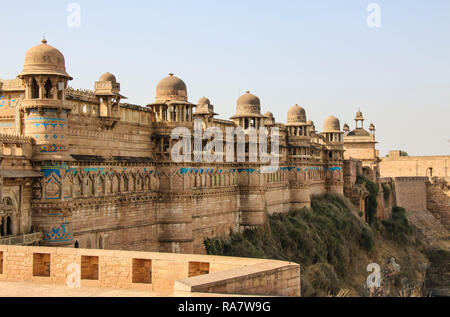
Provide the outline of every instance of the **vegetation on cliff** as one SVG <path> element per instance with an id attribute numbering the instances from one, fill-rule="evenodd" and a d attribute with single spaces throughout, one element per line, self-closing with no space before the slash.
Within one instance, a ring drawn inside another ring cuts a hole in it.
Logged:
<path id="1" fill-rule="evenodd" d="M 422 282 L 421 265 L 426 261 L 414 236 L 415 232 L 409 225 L 402 209 L 396 209 L 393 213 L 393 218 L 381 223 L 375 219 L 377 226 L 371 226 L 363 221 L 358 215 L 358 210 L 344 197 L 331 194 L 325 194 L 312 197 L 311 207 L 283 214 L 267 215 L 267 220 L 264 226 L 246 230 L 242 233 L 230 233 L 230 235 L 205 240 L 205 246 L 208 254 L 217 255 L 276 259 L 300 263 L 302 268 L 301 284 L 303 296 L 325 296 L 338 293 L 342 289 L 349 289 L 351 295 L 363 295 L 365 291 L 365 281 L 368 275 L 366 266 L 371 263 L 379 263 L 381 267 L 386 259 L 394 257 L 402 267 L 401 277 L 414 281 Z"/>

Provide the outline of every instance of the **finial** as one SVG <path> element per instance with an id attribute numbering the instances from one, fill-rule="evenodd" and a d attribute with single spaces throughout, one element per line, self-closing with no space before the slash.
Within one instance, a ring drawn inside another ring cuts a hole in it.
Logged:
<path id="1" fill-rule="evenodd" d="M 169 73 L 169 76 L 174 76 L 174 73 Z"/>
<path id="2" fill-rule="evenodd" d="M 247 94 L 251 93 L 249 92 L 251 91 L 246 91 Z"/>
<path id="3" fill-rule="evenodd" d="M 42 41 L 41 42 L 41 43 L 46 44 L 47 44 L 47 40 L 45 39 L 45 35 L 44 33 Z"/>

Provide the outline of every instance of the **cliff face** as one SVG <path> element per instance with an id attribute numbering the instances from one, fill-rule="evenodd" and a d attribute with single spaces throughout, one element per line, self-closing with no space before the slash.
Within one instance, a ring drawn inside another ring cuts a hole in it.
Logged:
<path id="1" fill-rule="evenodd" d="M 208 254 L 269 258 L 286 260 L 299 263 L 302 269 L 301 278 L 302 296 L 335 296 L 344 288 L 349 296 L 424 296 L 425 270 L 428 261 L 423 254 L 418 234 L 409 224 L 402 209 L 395 210 L 392 218 L 383 222 L 375 221 L 373 226 L 369 226 L 360 215 L 360 211 L 345 198 L 341 196 L 327 194 L 312 197 L 311 207 L 285 214 L 274 214 L 269 216 L 265 225 L 259 228 L 206 240 L 205 244 Z M 382 284 L 374 290 L 367 287 L 367 279 L 371 273 L 368 269 L 368 264 L 376 263 L 380 268 Z M 398 270 L 392 268 L 390 264 L 392 257 L 399 266 Z"/>

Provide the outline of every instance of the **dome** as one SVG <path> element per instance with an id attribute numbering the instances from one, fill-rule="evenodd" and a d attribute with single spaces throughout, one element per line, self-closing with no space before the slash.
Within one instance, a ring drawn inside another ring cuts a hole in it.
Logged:
<path id="1" fill-rule="evenodd" d="M 201 98 L 200 98 L 197 104 L 196 113 L 202 114 L 203 113 L 213 113 L 214 109 L 213 106 L 208 98 L 204 97 L 203 97 Z"/>
<path id="2" fill-rule="evenodd" d="M 326 118 L 324 122 L 324 127 L 323 132 L 340 132 L 340 123 L 339 119 L 334 116 L 330 116 Z"/>
<path id="3" fill-rule="evenodd" d="M 112 74 L 108 72 L 106 73 L 104 73 L 99 79 L 100 82 L 111 82 L 115 83 L 117 82 L 116 77 Z"/>
<path id="4" fill-rule="evenodd" d="M 355 120 L 363 120 L 364 118 L 362 113 L 359 109 L 358 112 L 356 114 Z"/>
<path id="5" fill-rule="evenodd" d="M 261 106 L 260 99 L 256 96 L 247 91 L 245 94 L 238 98 L 237 103 L 237 115 L 256 115 L 261 116 Z"/>
<path id="6" fill-rule="evenodd" d="M 369 132 L 362 128 L 359 128 L 355 129 L 348 133 L 348 136 L 371 136 L 371 134 Z"/>
<path id="7" fill-rule="evenodd" d="M 269 111 L 268 111 L 263 115 L 268 118 L 273 118 L 274 116 L 272 115 L 274 114 Z"/>
<path id="8" fill-rule="evenodd" d="M 210 104 L 210 100 L 208 98 L 204 97 L 203 97 L 201 98 L 200 98 L 198 102 L 198 106 L 206 106 L 204 105 L 209 106 Z"/>
<path id="9" fill-rule="evenodd" d="M 187 88 L 185 83 L 181 79 L 177 77 L 173 74 L 169 74 L 169 76 L 163 79 L 157 84 L 156 91 L 156 100 L 161 100 L 166 101 L 170 100 L 181 101 L 187 101 Z"/>
<path id="10" fill-rule="evenodd" d="M 288 110 L 287 121 L 288 124 L 301 123 L 305 123 L 306 121 L 306 111 L 301 107 L 296 104 Z"/>
<path id="11" fill-rule="evenodd" d="M 314 126 L 314 122 L 312 120 L 308 120 L 307 123 L 307 125 Z"/>
<path id="12" fill-rule="evenodd" d="M 48 42 L 44 39 L 41 44 L 31 48 L 26 52 L 25 59 L 24 68 L 22 72 L 19 76 L 20 77 L 27 75 L 57 75 L 65 77 L 72 79 L 66 72 L 65 63 L 65 59 L 63 55 L 60 51 L 46 43 Z"/>

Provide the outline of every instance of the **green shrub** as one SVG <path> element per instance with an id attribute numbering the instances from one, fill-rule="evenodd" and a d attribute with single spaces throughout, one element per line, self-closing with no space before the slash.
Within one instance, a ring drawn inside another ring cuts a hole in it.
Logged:
<path id="1" fill-rule="evenodd" d="M 386 201 L 390 198 L 391 194 L 391 189 L 389 185 L 384 183 L 382 183 L 383 194 L 384 198 Z"/>
<path id="2" fill-rule="evenodd" d="M 277 259 L 300 263 L 305 270 L 306 277 L 302 275 L 302 293 L 316 296 L 336 292 L 352 272 L 349 271 L 355 260 L 355 253 L 371 251 L 374 245 L 373 231 L 358 216 L 358 210 L 343 196 L 328 194 L 313 196 L 311 200 L 311 208 L 306 208 L 283 214 L 279 213 L 267 216 L 267 221 L 265 225 L 256 229 L 248 230 L 241 234 L 234 233 L 226 237 L 220 237 L 205 240 L 205 246 L 208 254 L 218 255 L 252 257 Z"/>
<path id="3" fill-rule="evenodd" d="M 378 205 L 377 199 L 379 191 L 378 186 L 378 185 L 365 176 L 359 175 L 357 179 L 357 184 L 364 185 L 364 187 L 368 190 L 369 194 L 367 201 L 367 212 L 368 224 L 372 224 L 376 218 L 377 211 Z"/>
<path id="4" fill-rule="evenodd" d="M 391 239 L 396 242 L 401 244 L 405 244 L 406 242 L 410 241 L 411 237 L 414 232 L 414 228 L 410 225 L 407 219 L 405 209 L 401 207 L 394 207 L 392 210 L 392 215 L 391 219 L 383 220 L 382 221 L 384 228 L 388 234 Z"/>

